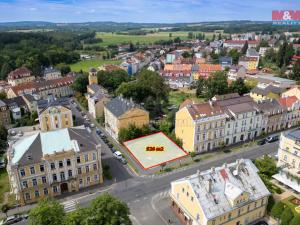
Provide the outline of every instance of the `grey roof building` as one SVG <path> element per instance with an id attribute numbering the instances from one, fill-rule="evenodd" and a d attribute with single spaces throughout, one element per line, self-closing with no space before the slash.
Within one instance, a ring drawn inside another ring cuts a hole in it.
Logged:
<path id="1" fill-rule="evenodd" d="M 105 107 L 116 117 L 120 117 L 122 115 L 126 112 L 132 109 L 137 107 L 140 108 L 140 106 L 136 104 L 131 100 L 126 99 L 120 96 L 119 96 L 115 98 L 114 98 L 110 101 L 107 103 Z"/>

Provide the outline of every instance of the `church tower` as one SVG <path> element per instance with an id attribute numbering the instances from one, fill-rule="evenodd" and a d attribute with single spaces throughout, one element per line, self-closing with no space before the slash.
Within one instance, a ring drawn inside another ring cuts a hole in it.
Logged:
<path id="1" fill-rule="evenodd" d="M 91 68 L 89 71 L 89 85 L 96 84 L 98 84 L 97 75 L 97 70 L 95 68 Z"/>

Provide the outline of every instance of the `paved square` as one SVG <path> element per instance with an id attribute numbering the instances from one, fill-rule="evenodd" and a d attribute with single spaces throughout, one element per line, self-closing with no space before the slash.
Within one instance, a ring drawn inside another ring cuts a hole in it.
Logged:
<path id="1" fill-rule="evenodd" d="M 123 143 L 131 154 L 143 169 L 147 170 L 165 163 L 177 160 L 184 157 L 188 154 L 168 137 L 162 132 L 157 133 L 153 134 L 127 141 Z"/>

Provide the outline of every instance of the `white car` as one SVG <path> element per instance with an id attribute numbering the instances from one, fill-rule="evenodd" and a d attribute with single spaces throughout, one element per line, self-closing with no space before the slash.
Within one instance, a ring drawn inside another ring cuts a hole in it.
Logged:
<path id="1" fill-rule="evenodd" d="M 90 125 L 91 128 L 94 128 L 95 126 L 94 122 L 93 124 L 92 122 Z"/>
<path id="2" fill-rule="evenodd" d="M 122 157 L 122 155 L 120 151 L 116 151 L 115 153 L 114 151 L 114 155 L 117 159 L 121 159 Z"/>

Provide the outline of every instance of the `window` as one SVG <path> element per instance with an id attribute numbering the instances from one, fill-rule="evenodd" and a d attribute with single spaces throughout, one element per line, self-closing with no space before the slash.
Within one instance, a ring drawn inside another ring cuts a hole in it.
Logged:
<path id="1" fill-rule="evenodd" d="M 228 214 L 228 218 L 230 221 L 231 217 L 231 213 Z"/>
<path id="2" fill-rule="evenodd" d="M 77 163 L 80 163 L 81 162 L 80 157 L 79 155 L 77 158 Z"/>
<path id="3" fill-rule="evenodd" d="M 66 126 L 68 126 L 68 121 L 65 121 Z"/>
<path id="4" fill-rule="evenodd" d="M 97 164 L 93 164 L 93 170 L 97 170 Z"/>
<path id="5" fill-rule="evenodd" d="M 64 172 L 60 172 L 60 177 L 62 181 L 65 180 L 65 173 Z"/>
<path id="6" fill-rule="evenodd" d="M 87 177 L 87 183 L 90 183 L 90 177 Z"/>
<path id="7" fill-rule="evenodd" d="M 89 161 L 88 160 L 88 154 L 86 154 L 85 156 L 84 154 L 85 162 Z"/>
<path id="8" fill-rule="evenodd" d="M 190 193 L 186 192 L 187 197 L 190 195 L 188 194 Z"/>
<path id="9" fill-rule="evenodd" d="M 53 176 L 53 181 L 57 181 L 57 175 L 55 174 L 51 175 Z"/>
<path id="10" fill-rule="evenodd" d="M 72 177 L 72 170 L 68 170 L 68 177 Z"/>
<path id="11" fill-rule="evenodd" d="M 67 159 L 67 166 L 71 166 L 71 160 L 69 159 Z"/>
<path id="12" fill-rule="evenodd" d="M 31 174 L 35 174 L 35 168 L 34 167 L 30 167 L 30 172 Z"/>
<path id="13" fill-rule="evenodd" d="M 44 191 L 44 195 L 48 195 L 48 189 L 46 188 L 44 188 L 43 193 Z"/>
<path id="14" fill-rule="evenodd" d="M 35 197 L 38 198 L 39 196 L 39 191 L 37 189 L 35 192 Z"/>
<path id="15" fill-rule="evenodd" d="M 90 172 L 89 171 L 89 166 L 88 165 L 84 168 L 86 169 L 86 173 Z"/>
<path id="16" fill-rule="evenodd" d="M 44 185 L 47 181 L 46 182 L 46 177 L 44 175 L 42 178 L 42 182 Z"/>
<path id="17" fill-rule="evenodd" d="M 30 193 L 25 193 L 25 198 L 26 200 L 30 200 L 31 196 L 30 197 Z"/>
<path id="18" fill-rule="evenodd" d="M 94 175 L 94 180 L 97 181 L 98 180 L 98 176 L 96 175 Z"/>
<path id="19" fill-rule="evenodd" d="M 32 182 L 33 186 L 37 186 L 37 180 L 36 179 L 32 179 Z"/>
<path id="20" fill-rule="evenodd" d="M 27 181 L 23 181 L 22 184 L 23 188 L 28 188 L 28 186 Z"/>
<path id="21" fill-rule="evenodd" d="M 192 196 L 191 199 L 192 203 L 194 199 Z"/>
<path id="22" fill-rule="evenodd" d="M 257 202 L 254 203 L 254 208 L 258 207 L 257 206 Z"/>
<path id="23" fill-rule="evenodd" d="M 82 174 L 82 171 L 80 166 L 78 169 L 78 174 Z"/>
<path id="24" fill-rule="evenodd" d="M 40 172 L 44 172 L 44 165 L 40 165 Z"/>
<path id="25" fill-rule="evenodd" d="M 25 170 L 23 169 L 21 169 L 20 172 L 21 177 L 24 177 L 25 175 Z"/>
<path id="26" fill-rule="evenodd" d="M 96 153 L 93 153 L 93 160 L 96 160 Z"/>
<path id="27" fill-rule="evenodd" d="M 63 166 L 63 162 L 61 161 L 59 161 L 59 168 L 62 168 Z"/>
<path id="28" fill-rule="evenodd" d="M 56 193 L 58 192 L 57 187 L 58 186 L 53 186 L 53 192 Z"/>
<path id="29" fill-rule="evenodd" d="M 185 190 L 183 187 L 182 190 L 183 194 Z"/>
<path id="30" fill-rule="evenodd" d="M 51 170 L 54 170 L 55 168 L 55 163 L 53 161 L 51 164 Z"/>
<path id="31" fill-rule="evenodd" d="M 83 182 L 83 180 L 81 179 L 79 179 L 79 184 L 82 184 Z"/>

